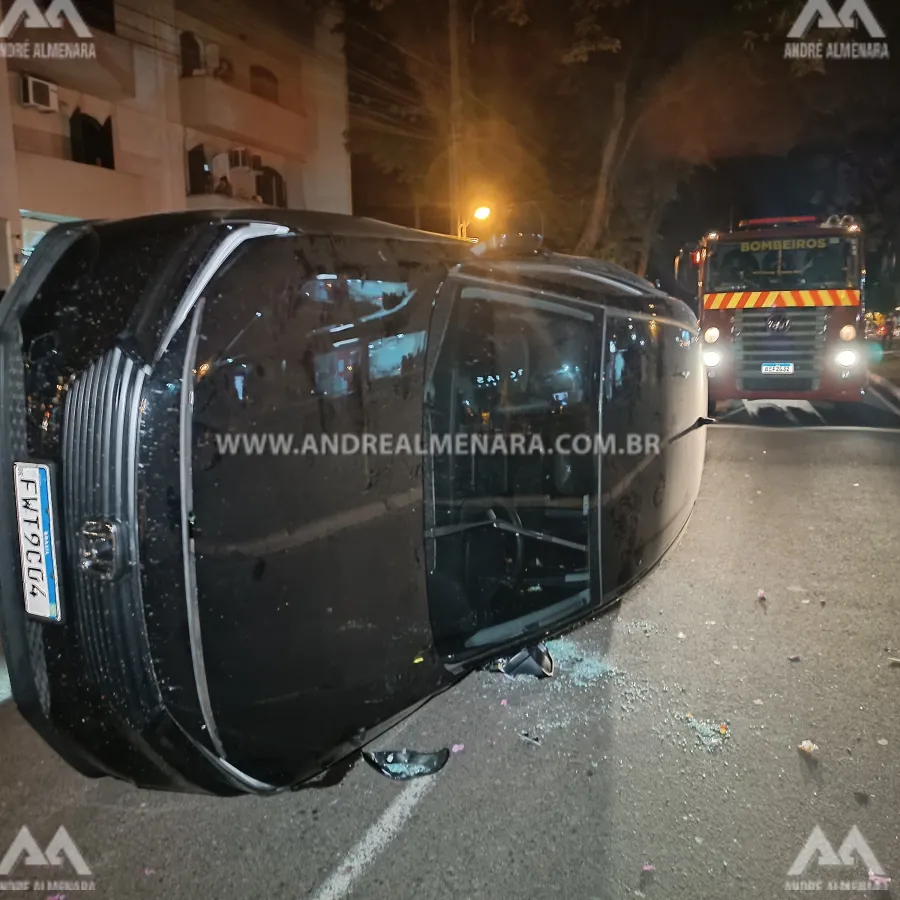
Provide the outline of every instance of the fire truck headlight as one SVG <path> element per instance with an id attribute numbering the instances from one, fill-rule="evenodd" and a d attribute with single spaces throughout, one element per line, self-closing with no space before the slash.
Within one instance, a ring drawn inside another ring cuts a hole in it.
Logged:
<path id="1" fill-rule="evenodd" d="M 709 327 L 704 333 L 704 338 L 705 342 L 710 343 L 715 343 L 719 339 L 720 333 L 718 328 L 714 327 Z"/>
<path id="2" fill-rule="evenodd" d="M 841 340 L 849 342 L 855 340 L 857 333 L 855 326 L 847 324 L 841 329 L 839 333 Z"/>
<path id="3" fill-rule="evenodd" d="M 721 359 L 719 354 L 715 352 L 711 351 L 704 354 L 704 360 L 707 366 L 711 368 L 717 366 Z"/>
<path id="4" fill-rule="evenodd" d="M 849 368 L 855 365 L 857 360 L 857 354 L 851 350 L 844 350 L 837 353 L 836 361 L 841 367 Z"/>

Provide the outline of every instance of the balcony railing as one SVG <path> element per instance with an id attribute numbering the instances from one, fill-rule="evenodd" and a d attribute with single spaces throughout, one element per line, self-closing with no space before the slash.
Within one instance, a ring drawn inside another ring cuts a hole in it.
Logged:
<path id="1" fill-rule="evenodd" d="M 304 157 L 309 131 L 305 116 L 250 93 L 235 88 L 221 80 L 208 75 L 195 75 L 181 78 L 181 100 L 183 124 L 187 127 L 232 141 L 239 145 L 246 145 L 280 154 Z"/>
<path id="2" fill-rule="evenodd" d="M 100 167 L 77 163 L 70 160 L 18 151 L 16 155 L 20 208 L 78 219 L 105 219 L 126 218 L 151 212 L 145 179 L 140 176 Z"/>

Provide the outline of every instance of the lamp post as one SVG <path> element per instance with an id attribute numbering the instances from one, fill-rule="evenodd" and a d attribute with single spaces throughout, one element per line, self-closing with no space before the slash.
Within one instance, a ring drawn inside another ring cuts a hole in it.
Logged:
<path id="1" fill-rule="evenodd" d="M 492 212 L 489 206 L 478 206 L 472 213 L 472 218 L 483 221 L 489 218 Z M 457 236 L 462 239 L 468 239 L 468 228 L 471 223 L 469 219 L 460 220 L 457 231 Z"/>

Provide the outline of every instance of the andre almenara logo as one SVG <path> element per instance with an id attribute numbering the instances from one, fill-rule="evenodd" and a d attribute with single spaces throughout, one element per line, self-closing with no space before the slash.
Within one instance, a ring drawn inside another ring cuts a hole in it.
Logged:
<path id="1" fill-rule="evenodd" d="M 73 0 L 52 0 L 43 11 L 36 0 L 15 0 L 0 23 L 0 56 L 7 58 L 30 59 L 50 58 L 67 59 L 96 59 L 97 53 L 92 34 Z M 65 26 L 79 40 L 58 40 Z"/>

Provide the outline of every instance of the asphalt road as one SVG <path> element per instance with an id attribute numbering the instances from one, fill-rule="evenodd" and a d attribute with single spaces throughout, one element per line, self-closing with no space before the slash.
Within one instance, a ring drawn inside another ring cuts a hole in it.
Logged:
<path id="1" fill-rule="evenodd" d="M 10 702 L 0 706 L 0 856 L 24 824 L 43 847 L 63 824 L 92 869 L 97 895 L 112 898 L 292 898 L 388 900 L 492 900 L 498 896 L 682 900 L 785 897 L 790 869 L 817 825 L 833 851 L 812 854 L 803 881 L 866 882 L 870 865 L 900 877 L 900 722 L 895 707 L 900 685 L 900 624 L 897 556 L 900 524 L 900 399 L 877 389 L 857 411 L 741 408 L 710 429 L 704 484 L 692 521 L 662 564 L 612 612 L 552 645 L 558 669 L 552 680 L 513 680 L 482 672 L 432 702 L 378 743 L 382 748 L 463 746 L 436 776 L 395 784 L 359 761 L 339 786 L 268 799 L 222 800 L 143 793 L 112 781 L 90 782 L 67 770 L 26 727 Z M 841 844 L 857 825 L 855 863 L 841 866 Z M 810 756 L 797 749 L 805 739 L 819 746 Z M 19 877 L 47 877 L 20 865 Z M 845 890 L 830 896 L 865 896 Z"/>

